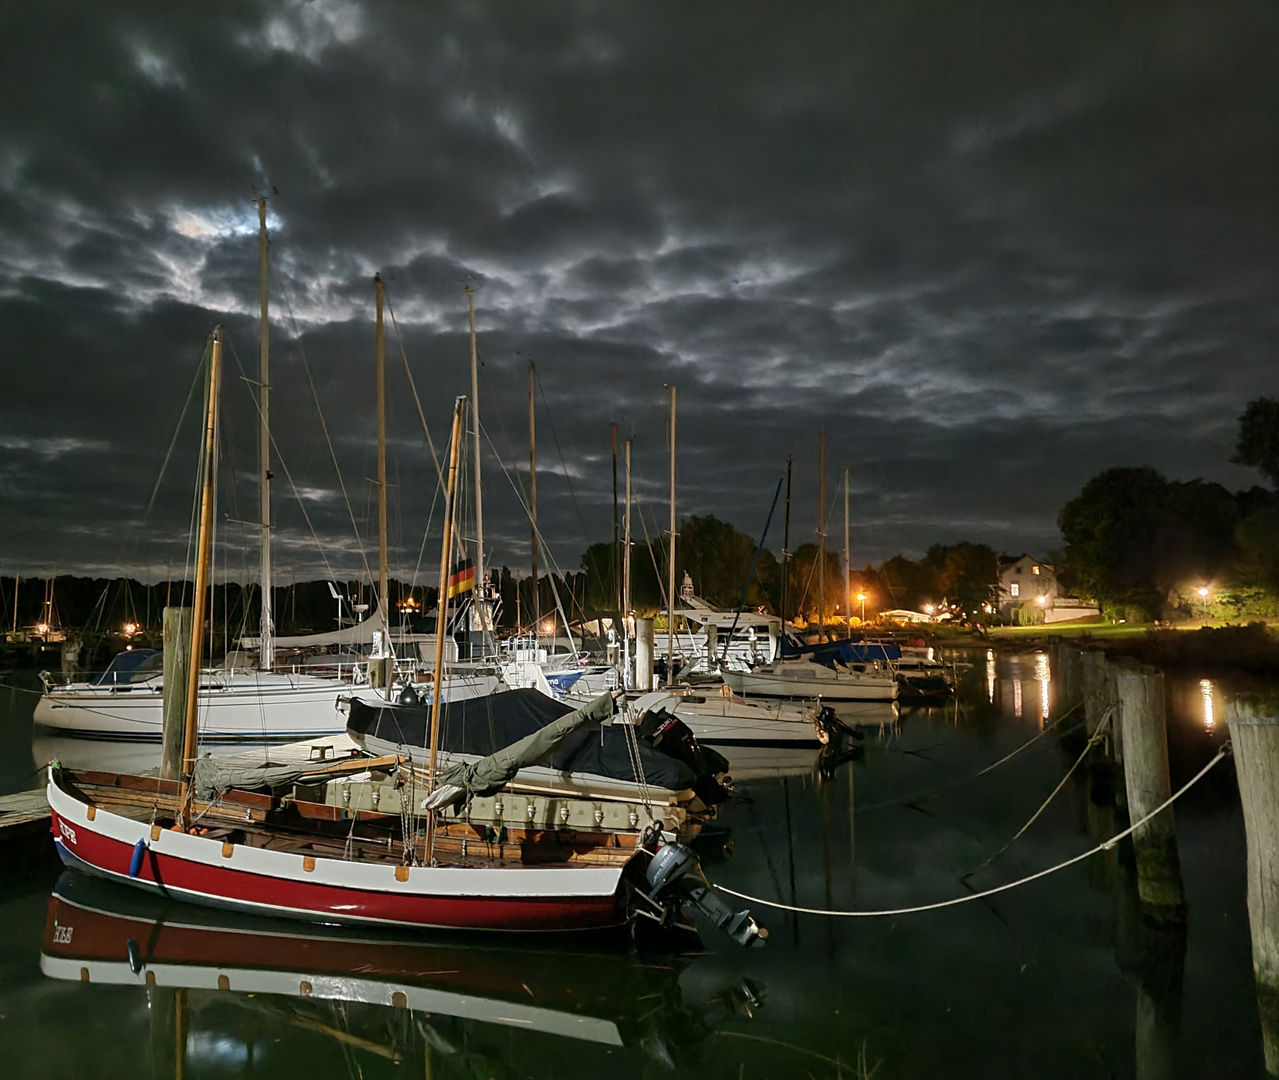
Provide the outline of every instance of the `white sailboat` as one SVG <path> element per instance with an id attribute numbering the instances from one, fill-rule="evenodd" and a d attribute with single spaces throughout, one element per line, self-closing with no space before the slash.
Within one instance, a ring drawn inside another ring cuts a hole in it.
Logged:
<path id="1" fill-rule="evenodd" d="M 788 698 L 817 699 L 828 701 L 896 701 L 899 683 L 891 670 L 876 663 L 828 666 L 806 659 L 785 659 L 761 666 L 747 672 L 724 671 L 725 682 L 738 694 Z"/>
<path id="2" fill-rule="evenodd" d="M 384 387 L 382 356 L 382 283 L 377 281 L 379 437 L 380 601 L 376 612 L 361 624 L 315 635 L 280 637 L 274 636 L 272 605 L 269 395 L 269 246 L 265 199 L 259 199 L 260 304 L 258 411 L 260 419 L 259 445 L 261 596 L 259 635 L 240 642 L 258 652 L 258 668 L 231 666 L 204 669 L 199 682 L 199 732 L 206 742 L 271 741 L 339 734 L 345 729 L 345 714 L 338 709 L 338 696 L 378 694 L 369 684 L 367 662 L 337 664 L 332 677 L 272 669 L 276 650 L 342 646 L 359 648 L 381 639 L 389 644 L 386 549 Z M 43 672 L 44 691 L 34 710 L 34 723 L 70 735 L 147 742 L 160 742 L 163 725 L 163 678 L 161 653 L 138 649 L 117 655 L 106 671 L 91 679 L 63 683 Z M 446 679 L 445 697 L 475 696 L 493 692 L 501 683 L 495 676 L 465 675 Z M 434 635 L 416 635 L 429 643 L 434 650 Z"/>
<path id="3" fill-rule="evenodd" d="M 658 706 L 672 713 L 689 728 L 700 744 L 739 747 L 745 746 L 816 747 L 826 744 L 835 726 L 819 704 L 778 700 L 752 701 L 736 696 L 725 683 L 719 687 L 672 687 L 640 696 L 631 706 L 639 714 Z"/>

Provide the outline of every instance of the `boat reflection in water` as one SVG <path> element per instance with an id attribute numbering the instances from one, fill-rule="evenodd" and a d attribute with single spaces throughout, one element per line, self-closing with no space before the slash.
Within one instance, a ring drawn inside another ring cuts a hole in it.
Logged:
<path id="1" fill-rule="evenodd" d="M 354 932 L 320 925 L 304 926 L 167 902 L 162 898 L 69 872 L 62 874 L 50 899 L 42 944 L 41 971 L 50 979 L 145 990 L 152 1025 L 167 1024 L 173 1031 L 151 1035 L 183 1059 L 215 1044 L 242 1060 L 254 1058 L 253 1046 L 239 1044 L 214 1006 L 232 1005 L 256 1013 L 271 1025 L 239 1025 L 247 1031 L 265 1031 L 278 1024 L 326 1035 L 346 1045 L 395 1061 L 450 1053 L 458 1043 L 456 1026 L 476 1024 L 558 1037 L 605 1047 L 631 1047 L 668 1064 L 680 1060 L 723 1021 L 752 1016 L 763 995 L 749 979 L 699 990 L 696 957 L 640 957 L 613 939 L 585 934 L 569 949 L 535 941 L 524 948 L 456 937 L 444 943 L 426 937 Z"/>

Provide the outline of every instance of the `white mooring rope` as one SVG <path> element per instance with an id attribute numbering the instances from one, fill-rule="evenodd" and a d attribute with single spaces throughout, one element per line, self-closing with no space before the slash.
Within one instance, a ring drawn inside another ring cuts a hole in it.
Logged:
<path id="1" fill-rule="evenodd" d="M 720 891 L 751 903 L 798 913 L 838 917 L 887 917 L 925 912 L 959 905 L 1007 891 L 1047 876 L 1080 862 L 1102 851 L 1108 850 L 1165 810 L 1200 780 L 1229 753 L 1231 744 L 1228 740 L 1210 761 L 1182 787 L 1157 808 L 1110 839 L 1066 861 L 1023 878 L 979 892 L 934 903 L 890 910 L 860 911 L 829 910 L 795 906 L 747 895 L 713 882 L 712 886 Z"/>

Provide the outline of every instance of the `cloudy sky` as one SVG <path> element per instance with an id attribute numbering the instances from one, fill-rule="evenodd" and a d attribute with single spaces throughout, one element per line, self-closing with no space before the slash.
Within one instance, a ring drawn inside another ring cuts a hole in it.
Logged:
<path id="1" fill-rule="evenodd" d="M 486 530 L 494 562 L 526 565 L 528 525 L 513 490 L 527 481 L 527 362 L 538 364 L 539 482 L 544 534 L 564 567 L 610 530 L 609 422 L 634 439 L 636 484 L 650 532 L 665 515 L 666 382 L 679 386 L 680 514 L 713 513 L 757 534 L 788 455 L 795 457 L 795 536 L 815 529 L 818 430 L 828 430 L 831 498 L 850 468 L 854 561 L 965 539 L 1042 553 L 1057 545 L 1057 510 L 1098 469 L 1128 463 L 1245 487 L 1256 477 L 1230 464 L 1236 418 L 1250 396 L 1279 393 L 1279 16 L 1268 2 L 1018 3 L 412 3 L 294 0 L 275 4 L 48 3 L 4 5 L 0 95 L 0 572 L 165 572 L 185 561 L 200 402 L 198 386 L 180 424 L 210 327 L 226 324 L 228 347 L 221 511 L 228 572 L 246 574 L 253 516 L 257 274 L 255 193 L 271 192 L 273 412 L 279 579 L 361 571 L 374 528 L 373 273 L 382 272 L 432 436 L 443 444 L 454 397 L 468 390 L 465 284 L 473 282 L 480 339 Z M 407 577 L 439 557 L 425 544 L 436 479 L 394 331 L 389 334 L 393 571 Z"/>

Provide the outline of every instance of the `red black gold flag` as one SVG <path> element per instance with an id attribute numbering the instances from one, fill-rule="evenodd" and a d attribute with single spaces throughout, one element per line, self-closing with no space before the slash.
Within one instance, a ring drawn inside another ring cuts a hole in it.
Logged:
<path id="1" fill-rule="evenodd" d="M 475 582 L 475 570 L 471 562 L 467 561 L 455 567 L 448 580 L 447 596 L 452 598 L 474 588 Z"/>

